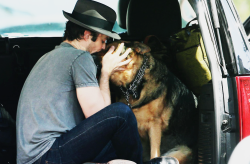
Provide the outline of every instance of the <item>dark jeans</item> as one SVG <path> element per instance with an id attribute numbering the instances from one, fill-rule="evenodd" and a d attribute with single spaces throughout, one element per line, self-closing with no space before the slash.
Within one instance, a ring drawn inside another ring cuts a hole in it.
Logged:
<path id="1" fill-rule="evenodd" d="M 50 150 L 43 155 L 35 164 L 51 164 L 49 163 L 58 164 L 75 164 L 87 162 L 107 162 L 113 159 L 124 159 L 133 161 L 138 164 L 142 164 L 142 148 L 138 132 L 136 119 L 133 113 L 130 108 L 126 105 L 122 103 L 115 103 L 98 112 L 90 117 L 84 120 L 78 125 L 71 130 L 57 138 Z"/>

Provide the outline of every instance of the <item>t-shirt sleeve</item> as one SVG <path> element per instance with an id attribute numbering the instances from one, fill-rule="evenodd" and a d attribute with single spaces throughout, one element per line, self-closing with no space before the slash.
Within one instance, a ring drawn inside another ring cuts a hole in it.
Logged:
<path id="1" fill-rule="evenodd" d="M 83 87 L 95 86 L 99 87 L 98 82 L 96 78 L 97 69 L 93 59 L 91 55 L 87 52 L 84 52 L 76 58 L 72 64 L 72 72 L 71 74 L 74 81 L 75 85 L 76 88 Z"/>

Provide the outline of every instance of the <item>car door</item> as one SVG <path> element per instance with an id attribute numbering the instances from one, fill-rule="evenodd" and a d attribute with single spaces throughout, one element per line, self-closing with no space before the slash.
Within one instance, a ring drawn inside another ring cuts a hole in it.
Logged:
<path id="1" fill-rule="evenodd" d="M 250 131 L 247 125 L 250 116 L 248 112 L 249 107 L 248 98 L 249 98 L 245 91 L 248 90 L 250 65 L 249 45 L 245 31 L 231 0 L 213 0 L 209 1 L 205 0 L 195 1 L 189 0 L 197 15 L 210 65 L 210 69 L 212 74 L 212 85 L 210 87 L 212 91 L 210 95 L 213 97 L 211 101 L 213 104 L 212 109 L 208 110 L 200 109 L 200 124 L 198 156 L 199 163 L 227 163 L 232 152 L 237 143 L 243 138 L 249 135 Z M 207 140 L 202 139 L 208 134 Z M 211 133 L 206 133 L 209 129 Z"/>

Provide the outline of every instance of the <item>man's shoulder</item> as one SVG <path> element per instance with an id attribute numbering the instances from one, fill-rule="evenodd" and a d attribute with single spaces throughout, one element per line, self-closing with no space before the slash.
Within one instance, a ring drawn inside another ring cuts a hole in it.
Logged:
<path id="1" fill-rule="evenodd" d="M 86 56 L 91 57 L 91 55 L 88 51 L 84 51 L 79 49 L 74 48 L 73 46 L 67 43 L 63 42 L 61 44 L 55 47 L 55 49 L 54 49 L 47 54 L 52 57 L 53 56 L 63 58 L 68 58 L 75 59 L 79 57 L 80 56 Z"/>
<path id="2" fill-rule="evenodd" d="M 70 44 L 65 42 L 62 42 L 60 45 L 56 46 L 54 50 L 70 51 L 77 52 L 81 54 L 86 54 L 84 53 L 89 54 L 89 52 L 78 49 L 77 49 Z"/>

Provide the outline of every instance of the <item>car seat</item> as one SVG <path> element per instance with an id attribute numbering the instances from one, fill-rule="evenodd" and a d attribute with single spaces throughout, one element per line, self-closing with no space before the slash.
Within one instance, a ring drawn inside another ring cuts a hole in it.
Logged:
<path id="1" fill-rule="evenodd" d="M 118 23 L 122 28 L 126 27 L 127 31 L 127 36 L 130 38 L 143 39 L 149 35 L 155 35 L 162 40 L 166 40 L 169 36 L 177 32 L 182 28 L 181 13 L 179 4 L 177 0 L 153 0 L 155 1 L 149 0 L 120 0 L 118 4 Z M 121 36 L 123 40 L 123 35 L 121 35 Z M 126 9 L 127 4 L 127 11 Z"/>

